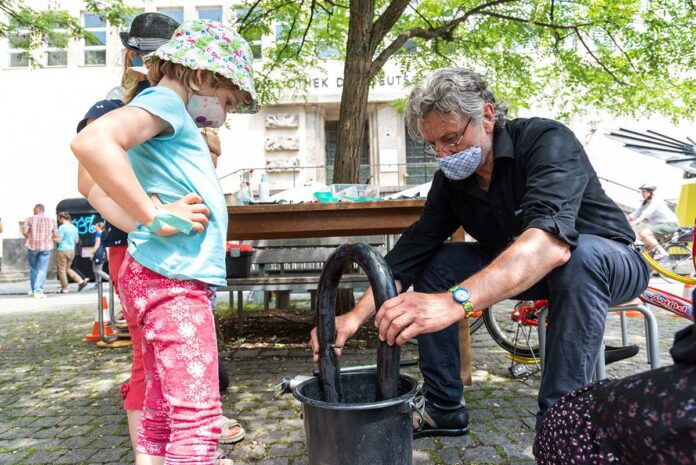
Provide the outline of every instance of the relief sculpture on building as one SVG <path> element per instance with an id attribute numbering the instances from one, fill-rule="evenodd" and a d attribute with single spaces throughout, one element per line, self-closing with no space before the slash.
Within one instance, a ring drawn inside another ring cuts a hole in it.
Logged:
<path id="1" fill-rule="evenodd" d="M 300 163 L 298 157 L 285 157 L 281 158 L 275 158 L 270 160 L 266 160 L 266 171 L 270 173 L 275 172 L 299 171 Z"/>
<path id="2" fill-rule="evenodd" d="M 266 137 L 265 142 L 265 150 L 269 152 L 278 151 L 295 151 L 299 150 L 299 138 L 295 136 L 277 136 L 273 137 Z"/>
<path id="3" fill-rule="evenodd" d="M 265 120 L 265 124 L 266 128 L 294 128 L 298 127 L 299 123 L 299 114 L 294 114 L 278 113 L 276 114 L 270 114 L 266 116 Z"/>

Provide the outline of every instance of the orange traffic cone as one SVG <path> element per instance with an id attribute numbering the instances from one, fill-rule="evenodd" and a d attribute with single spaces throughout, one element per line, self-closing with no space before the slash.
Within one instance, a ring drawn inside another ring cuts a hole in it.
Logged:
<path id="1" fill-rule="evenodd" d="M 99 334 L 99 316 L 98 312 L 96 318 L 93 324 L 92 331 L 83 338 L 82 337 L 82 342 L 92 342 L 99 341 L 101 338 Z M 104 314 L 103 319 L 104 323 L 103 325 L 104 335 L 107 336 L 113 335 L 114 332 L 110 325 L 107 326 L 108 314 Z M 97 312 L 101 311 L 103 312 L 108 310 L 108 304 L 107 300 L 104 295 L 102 298 L 102 308 L 97 307 Z"/>

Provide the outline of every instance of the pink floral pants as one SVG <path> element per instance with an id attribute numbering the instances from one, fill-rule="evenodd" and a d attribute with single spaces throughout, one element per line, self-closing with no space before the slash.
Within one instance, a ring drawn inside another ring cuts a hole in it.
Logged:
<path id="1" fill-rule="evenodd" d="M 142 418 L 138 432 L 138 451 L 150 455 L 165 456 L 165 464 L 210 465 L 221 433 L 221 404 L 219 399 L 217 342 L 210 302 L 210 290 L 207 284 L 197 281 L 185 281 L 167 278 L 140 265 L 128 253 L 120 270 L 119 277 L 121 299 L 129 326 L 136 324 L 143 329 L 143 353 L 146 387 Z"/>

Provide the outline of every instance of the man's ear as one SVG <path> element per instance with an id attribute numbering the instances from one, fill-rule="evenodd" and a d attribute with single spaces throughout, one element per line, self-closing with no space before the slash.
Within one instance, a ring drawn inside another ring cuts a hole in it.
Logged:
<path id="1" fill-rule="evenodd" d="M 488 132 L 492 132 L 494 128 L 495 124 L 495 108 L 494 104 L 490 102 L 487 102 L 484 104 L 482 121 L 484 129 Z"/>

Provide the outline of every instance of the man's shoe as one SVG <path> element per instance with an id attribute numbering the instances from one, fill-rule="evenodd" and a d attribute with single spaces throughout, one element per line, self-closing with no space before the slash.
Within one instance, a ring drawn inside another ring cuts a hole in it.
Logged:
<path id="1" fill-rule="evenodd" d="M 78 286 L 77 292 L 79 292 L 83 290 L 87 285 L 89 283 L 89 279 L 87 278 L 85 278 L 82 283 L 81 282 Z"/>
<path id="2" fill-rule="evenodd" d="M 46 295 L 42 292 L 37 292 L 33 293 L 33 298 L 38 299 L 42 299 L 46 298 Z"/>
<path id="3" fill-rule="evenodd" d="M 68 289 L 62 289 L 58 292 L 62 294 L 67 294 L 69 292 Z"/>
<path id="4" fill-rule="evenodd" d="M 422 395 L 417 397 L 414 402 L 415 406 L 413 413 L 413 438 L 416 439 L 421 437 L 434 436 L 460 436 L 469 433 L 469 416 L 467 408 L 461 403 L 455 406 L 446 406 L 440 405 L 426 398 Z"/>

